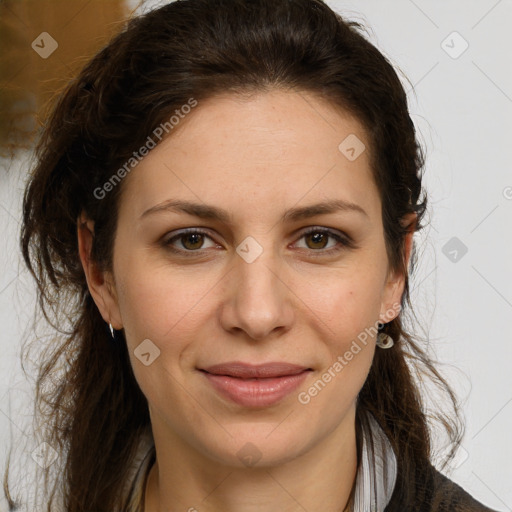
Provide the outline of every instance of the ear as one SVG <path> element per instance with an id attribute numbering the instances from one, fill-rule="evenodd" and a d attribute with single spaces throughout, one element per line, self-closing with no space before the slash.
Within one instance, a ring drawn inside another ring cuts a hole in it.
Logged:
<path id="1" fill-rule="evenodd" d="M 77 221 L 77 229 L 79 252 L 80 258 L 84 271 L 90 293 L 102 316 L 106 323 L 110 323 L 114 329 L 122 329 L 122 323 L 118 305 L 117 295 L 113 276 L 108 272 L 103 272 L 99 270 L 97 264 L 91 257 L 91 252 L 94 236 L 94 221 L 87 218 L 83 211 Z"/>
<path id="2" fill-rule="evenodd" d="M 406 275 L 399 272 L 395 272 L 389 271 L 388 274 L 383 295 L 383 300 L 381 304 L 380 319 L 381 323 L 387 323 L 394 319 L 399 313 L 400 309 L 399 307 L 405 286 L 405 281 Z M 416 230 L 417 214 L 413 212 L 404 216 L 401 221 L 402 226 L 407 227 L 407 232 L 404 241 L 404 267 L 408 273 L 409 264 L 412 251 L 413 241 L 413 236 Z"/>

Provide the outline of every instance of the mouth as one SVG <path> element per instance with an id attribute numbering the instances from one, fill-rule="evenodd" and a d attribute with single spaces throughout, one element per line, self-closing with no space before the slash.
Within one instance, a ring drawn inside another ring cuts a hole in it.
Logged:
<path id="1" fill-rule="evenodd" d="M 307 377 L 313 370 L 307 367 L 283 362 L 276 362 L 259 365 L 255 365 L 239 362 L 230 362 L 199 369 L 204 375 L 215 391 L 228 400 L 244 407 L 262 408 L 277 404 L 296 389 Z"/>

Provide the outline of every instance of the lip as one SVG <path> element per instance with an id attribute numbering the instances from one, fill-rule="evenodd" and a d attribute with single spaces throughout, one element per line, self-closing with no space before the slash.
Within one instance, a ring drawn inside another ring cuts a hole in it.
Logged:
<path id="1" fill-rule="evenodd" d="M 280 377 L 285 376 L 295 375 L 310 368 L 294 364 L 283 362 L 272 362 L 263 364 L 255 365 L 238 361 L 232 361 L 215 365 L 202 369 L 202 370 L 215 375 L 224 375 L 243 379 Z"/>
<path id="2" fill-rule="evenodd" d="M 253 365 L 241 362 L 229 362 L 208 367 L 204 369 L 200 369 L 214 389 L 222 395 L 241 406 L 248 407 L 268 407 L 277 403 L 295 390 L 305 379 L 312 369 L 303 366 L 281 362 L 275 362 L 259 365 Z"/>

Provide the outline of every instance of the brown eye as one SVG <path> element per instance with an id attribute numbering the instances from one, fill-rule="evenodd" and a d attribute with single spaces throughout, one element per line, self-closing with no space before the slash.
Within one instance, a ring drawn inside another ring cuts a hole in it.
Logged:
<path id="1" fill-rule="evenodd" d="M 196 229 L 190 229 L 163 240 L 163 246 L 176 253 L 185 253 L 200 252 L 209 247 L 205 247 L 205 243 L 208 239 L 212 241 L 210 248 L 215 246 L 211 237 L 206 232 Z M 177 245 L 178 241 L 180 245 Z"/>
<path id="2" fill-rule="evenodd" d="M 305 235 L 305 239 L 311 241 L 311 245 L 307 244 L 309 248 L 314 249 L 324 249 L 328 242 L 329 235 L 322 232 L 312 232 Z"/>
<path id="3" fill-rule="evenodd" d="M 191 250 L 200 249 L 204 242 L 204 238 L 203 234 L 197 233 L 191 233 L 189 234 L 181 235 L 179 238 L 183 246 L 187 249 Z"/>
<path id="4" fill-rule="evenodd" d="M 309 252 L 314 256 L 330 255 L 338 252 L 344 249 L 352 248 L 356 248 L 356 246 L 352 239 L 347 235 L 329 229 L 321 228 L 313 228 L 302 234 L 300 238 L 305 240 L 305 247 L 300 247 L 302 248 L 309 249 Z M 331 239 L 334 243 L 327 247 Z"/>

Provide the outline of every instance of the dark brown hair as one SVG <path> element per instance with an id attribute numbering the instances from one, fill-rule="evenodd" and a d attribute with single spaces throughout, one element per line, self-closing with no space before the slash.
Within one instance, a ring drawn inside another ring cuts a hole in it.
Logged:
<path id="1" fill-rule="evenodd" d="M 422 188 L 423 156 L 408 109 L 406 93 L 395 71 L 386 58 L 363 35 L 359 23 L 344 20 L 320 0 L 178 0 L 132 20 L 83 70 L 61 95 L 43 131 L 37 150 L 37 161 L 24 196 L 21 243 L 24 259 L 37 282 L 41 311 L 57 331 L 40 362 L 36 398 L 48 443 L 65 456 L 59 476 L 51 488 L 45 481 L 47 511 L 51 511 L 54 495 L 59 487 L 68 512 L 123 510 L 122 489 L 142 431 L 149 423 L 147 402 L 134 379 L 125 343 L 112 344 L 109 331 L 89 293 L 77 246 L 77 220 L 82 210 L 96 223 L 92 255 L 102 270 L 111 270 L 116 217 L 122 182 L 102 200 L 94 194 L 132 155 L 155 129 L 192 98 L 200 102 L 223 93 L 250 94 L 279 89 L 311 92 L 355 116 L 364 125 L 369 139 L 372 170 L 382 201 L 382 219 L 390 268 L 407 276 L 400 315 L 384 327 L 396 342 L 391 350 L 377 350 L 370 372 L 357 400 L 357 439 L 360 446 L 364 410 L 372 413 L 390 439 L 398 461 L 398 478 L 389 510 L 416 509 L 432 474 L 432 446 L 425 404 L 419 383 L 429 379 L 450 397 L 451 415 L 439 408 L 433 415 L 446 430 L 454 451 L 462 437 L 457 400 L 417 337 L 406 331 L 403 315 L 411 308 L 403 238 L 410 227 L 399 222 L 409 212 L 417 213 L 416 231 L 421 229 L 428 200 Z M 414 246 L 409 271 L 413 271 L 417 253 Z M 7 483 L 7 474 L 3 485 L 13 507 Z"/>

